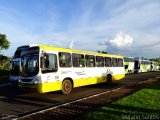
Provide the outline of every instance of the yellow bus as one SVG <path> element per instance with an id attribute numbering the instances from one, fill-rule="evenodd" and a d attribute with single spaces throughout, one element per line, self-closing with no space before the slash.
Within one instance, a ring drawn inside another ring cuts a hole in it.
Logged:
<path id="1" fill-rule="evenodd" d="M 21 67 L 20 78 L 18 82 L 19 86 L 22 88 L 35 88 L 37 89 L 39 93 L 43 93 L 48 92 L 62 90 L 63 95 L 64 94 L 69 94 L 73 88 L 88 85 L 106 82 L 111 84 L 112 80 L 119 80 L 125 77 L 125 71 L 123 63 L 124 62 L 123 57 L 123 56 L 108 54 L 104 54 L 95 52 L 85 51 L 72 49 L 62 48 L 53 46 L 41 45 L 37 45 L 39 46 L 30 47 L 22 51 L 21 56 Z"/>

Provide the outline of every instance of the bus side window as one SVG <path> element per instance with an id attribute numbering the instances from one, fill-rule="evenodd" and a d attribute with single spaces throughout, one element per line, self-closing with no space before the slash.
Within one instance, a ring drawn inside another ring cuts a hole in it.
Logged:
<path id="1" fill-rule="evenodd" d="M 99 67 L 104 67 L 104 58 L 100 56 L 96 56 L 96 66 Z"/>
<path id="2" fill-rule="evenodd" d="M 49 55 L 47 53 L 44 58 L 45 68 L 48 68 L 49 66 Z"/>
<path id="3" fill-rule="evenodd" d="M 45 54 L 43 54 L 45 53 L 41 54 L 40 62 L 41 64 L 41 68 L 44 69 L 45 67 Z"/>
<path id="4" fill-rule="evenodd" d="M 95 57 L 92 55 L 85 55 L 86 63 L 86 67 L 95 67 Z"/>
<path id="5" fill-rule="evenodd" d="M 84 67 L 85 66 L 84 59 L 84 55 L 80 54 L 77 54 L 73 53 L 72 55 L 73 67 Z"/>
<path id="6" fill-rule="evenodd" d="M 123 59 L 119 58 L 118 59 L 118 65 L 119 67 L 123 67 Z"/>
<path id="7" fill-rule="evenodd" d="M 118 67 L 118 62 L 117 58 L 112 58 L 112 66 L 114 67 Z"/>
<path id="8" fill-rule="evenodd" d="M 59 55 L 59 63 L 60 67 L 71 67 L 72 66 L 71 61 L 71 54 L 70 53 L 60 52 Z"/>
<path id="9" fill-rule="evenodd" d="M 57 65 L 57 55 L 53 54 L 49 54 L 45 53 L 41 55 L 41 65 L 42 73 L 52 72 L 56 72 L 58 70 Z"/>
<path id="10" fill-rule="evenodd" d="M 41 55 L 41 68 L 43 69 L 48 68 L 49 64 L 49 60 L 48 56 L 49 58 L 48 54 L 44 53 L 42 54 Z"/>
<path id="11" fill-rule="evenodd" d="M 105 57 L 105 66 L 107 67 L 111 67 L 112 66 L 111 59 L 110 57 Z"/>
<path id="12" fill-rule="evenodd" d="M 80 67 L 85 67 L 85 60 L 84 55 L 81 55 L 80 62 Z"/>

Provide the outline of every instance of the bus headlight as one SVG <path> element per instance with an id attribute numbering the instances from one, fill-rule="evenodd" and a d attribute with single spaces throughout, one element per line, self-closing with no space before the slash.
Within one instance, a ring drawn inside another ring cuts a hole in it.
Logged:
<path id="1" fill-rule="evenodd" d="M 19 79 L 18 82 L 21 82 L 21 79 Z"/>
<path id="2" fill-rule="evenodd" d="M 38 80 L 36 80 L 35 79 L 34 84 L 38 84 Z"/>

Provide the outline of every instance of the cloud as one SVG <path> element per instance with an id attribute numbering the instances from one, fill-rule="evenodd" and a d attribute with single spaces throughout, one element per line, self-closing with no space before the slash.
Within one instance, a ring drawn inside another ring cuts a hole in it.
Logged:
<path id="1" fill-rule="evenodd" d="M 95 1 L 85 0 L 87 1 L 65 2 L 50 2 L 49 4 L 45 3 L 41 4 L 44 9 L 37 8 L 38 1 L 35 6 L 31 5 L 31 9 L 34 10 L 34 14 L 30 13 L 22 13 L 19 9 L 15 8 L 7 8 L 0 9 L 0 16 L 1 21 L 0 25 L 0 29 L 2 33 L 6 33 L 8 37 L 12 44 L 8 51 L 4 53 L 10 56 L 13 55 L 13 51 L 19 46 L 28 43 L 32 44 L 37 43 L 52 45 L 63 47 L 67 47 L 73 39 L 74 43 L 74 48 L 77 49 L 94 51 L 101 50 L 109 50 L 110 53 L 119 54 L 123 55 L 128 56 L 146 55 L 146 57 L 150 57 L 159 54 L 158 47 L 154 45 L 159 41 L 160 27 L 159 21 L 160 21 L 160 1 L 140 0 L 142 1 L 137 0 L 131 1 L 132 0 L 122 2 L 117 0 L 118 1 L 106 0 L 93 0 Z M 143 50 L 152 52 L 144 53 Z M 35 11 L 38 11 L 38 17 L 37 15 Z M 152 47 L 148 47 L 151 43 Z M 144 46 L 148 46 L 147 48 Z"/>
<path id="2" fill-rule="evenodd" d="M 72 39 L 71 42 L 69 44 L 69 48 L 72 49 L 73 49 L 74 43 L 74 41 Z"/>
<path id="3" fill-rule="evenodd" d="M 119 48 L 117 49 L 122 49 L 127 48 L 131 46 L 133 41 L 133 37 L 132 37 L 129 35 L 121 32 L 117 34 L 116 35 L 112 40 L 111 38 L 108 42 L 108 43 L 110 47 Z"/>
<path id="4" fill-rule="evenodd" d="M 121 32 L 118 33 L 113 37 L 109 39 L 107 37 L 107 40 L 99 42 L 98 45 L 102 46 L 106 46 L 107 49 L 123 50 L 128 48 L 132 45 L 133 41 L 133 37 L 132 37 L 128 34 Z"/>

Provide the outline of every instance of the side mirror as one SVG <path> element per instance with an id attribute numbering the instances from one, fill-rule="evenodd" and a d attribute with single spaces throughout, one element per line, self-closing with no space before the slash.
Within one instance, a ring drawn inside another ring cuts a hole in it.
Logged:
<path id="1" fill-rule="evenodd" d="M 48 54 L 45 53 L 41 55 L 41 66 L 40 64 L 41 68 L 48 68 L 49 64 L 49 58 Z"/>

